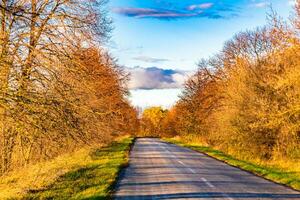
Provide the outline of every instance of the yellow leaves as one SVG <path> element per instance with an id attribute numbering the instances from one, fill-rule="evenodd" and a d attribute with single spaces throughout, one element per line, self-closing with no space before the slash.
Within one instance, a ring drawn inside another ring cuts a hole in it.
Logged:
<path id="1" fill-rule="evenodd" d="M 168 112 L 160 107 L 153 107 L 145 109 L 142 115 L 143 120 L 144 119 L 147 119 L 151 121 L 155 126 L 158 126 L 160 121 L 166 116 L 166 112 Z"/>
<path id="2" fill-rule="evenodd" d="M 141 134 L 151 136 L 158 136 L 164 134 L 163 123 L 163 122 L 167 116 L 168 112 L 168 111 L 160 107 L 152 107 L 145 109 L 142 115 L 141 122 L 141 131 L 140 129 Z"/>

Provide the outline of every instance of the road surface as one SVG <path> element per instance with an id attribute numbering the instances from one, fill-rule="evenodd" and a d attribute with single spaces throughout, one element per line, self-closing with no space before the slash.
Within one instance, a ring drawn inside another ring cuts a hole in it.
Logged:
<path id="1" fill-rule="evenodd" d="M 172 144 L 166 143 L 158 139 L 143 138 L 137 140 L 131 152 L 129 166 L 123 171 L 117 184 L 116 191 L 114 195 L 115 200 L 129 199 L 131 200 L 138 199 L 206 199 L 210 200 L 217 199 L 231 200 L 235 199 L 242 200 L 255 200 L 262 199 L 287 200 L 291 199 L 296 200 L 300 200 L 300 192 L 290 189 L 286 187 L 266 180 L 249 173 L 216 160 L 198 152 Z"/>

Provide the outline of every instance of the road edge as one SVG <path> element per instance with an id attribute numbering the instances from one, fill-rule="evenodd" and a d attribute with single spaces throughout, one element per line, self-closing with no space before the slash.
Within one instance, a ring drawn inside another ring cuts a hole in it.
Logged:
<path id="1" fill-rule="evenodd" d="M 126 169 L 129 167 L 130 157 L 131 152 L 134 145 L 137 139 L 137 137 L 134 137 L 131 142 L 125 156 L 126 156 L 126 160 L 123 164 L 119 166 L 119 170 L 115 180 L 111 185 L 109 191 L 110 189 L 109 199 L 114 199 L 114 195 L 116 192 L 118 188 L 118 184 L 119 182 L 122 178 Z"/>

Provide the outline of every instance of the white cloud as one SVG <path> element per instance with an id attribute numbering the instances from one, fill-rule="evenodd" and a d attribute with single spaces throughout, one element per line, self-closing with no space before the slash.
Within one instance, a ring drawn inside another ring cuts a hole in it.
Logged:
<path id="1" fill-rule="evenodd" d="M 210 8 L 215 4 L 211 3 L 204 3 L 202 4 L 197 4 L 191 5 L 186 9 L 193 11 L 191 10 L 202 9 L 208 9 Z"/>
<path id="2" fill-rule="evenodd" d="M 170 61 L 168 59 L 162 58 L 154 58 L 146 56 L 139 56 L 137 57 L 132 58 L 139 61 L 141 61 L 149 63 L 158 63 Z"/>
<path id="3" fill-rule="evenodd" d="M 131 94 L 129 98 L 132 104 L 132 105 L 140 107 L 143 109 L 154 106 L 161 106 L 167 109 L 168 109 L 172 106 L 179 100 L 179 96 L 181 93 L 181 89 L 155 89 L 151 90 L 131 90 L 130 92 Z"/>
<path id="4" fill-rule="evenodd" d="M 129 82 L 129 89 L 152 89 L 181 88 L 191 73 L 186 71 L 168 69 L 168 70 L 155 67 L 147 68 L 136 67 L 134 68 L 127 68 L 131 75 L 131 78 Z"/>
<path id="5" fill-rule="evenodd" d="M 293 6 L 297 5 L 296 4 L 296 0 L 289 0 L 288 3 L 288 5 Z"/>
<path id="6" fill-rule="evenodd" d="M 251 4 L 251 7 L 260 8 L 264 8 L 268 6 L 270 6 L 270 2 L 269 2 L 263 1 L 265 2 L 260 2 Z"/>

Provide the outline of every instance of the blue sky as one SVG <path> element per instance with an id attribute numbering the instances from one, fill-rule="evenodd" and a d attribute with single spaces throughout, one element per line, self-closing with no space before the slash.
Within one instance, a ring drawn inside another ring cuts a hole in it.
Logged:
<path id="1" fill-rule="evenodd" d="M 132 83 L 130 88 L 135 89 L 131 98 L 134 104 L 140 106 L 144 106 L 142 98 L 150 98 L 149 94 L 153 93 L 153 98 L 159 98 L 157 90 L 162 90 L 161 93 L 167 96 L 161 97 L 161 101 L 155 101 L 157 105 L 161 105 L 168 106 L 176 100 L 174 93 L 175 86 L 182 82 L 180 75 L 184 73 L 188 74 L 197 68 L 196 63 L 202 58 L 206 58 L 218 52 L 222 47 L 225 41 L 229 39 L 236 33 L 247 29 L 251 29 L 266 24 L 266 13 L 270 8 L 270 4 L 284 19 L 290 15 L 292 10 L 293 0 L 196 0 L 111 0 L 109 6 L 114 23 L 114 29 L 109 47 L 112 54 L 118 59 L 120 64 L 130 68 L 136 67 L 139 72 L 135 74 L 133 82 L 141 85 L 140 81 L 145 79 L 149 71 L 153 77 L 153 70 L 148 70 L 147 68 L 171 69 L 173 72 L 168 71 L 163 73 L 161 77 L 155 81 L 168 81 L 173 80 L 175 84 L 151 84 L 159 87 L 148 88 L 148 93 L 146 96 L 144 90 L 139 94 L 139 89 L 144 89 L 144 87 L 140 88 Z M 178 93 L 180 93 L 180 86 L 178 86 Z M 168 89 L 170 89 L 170 95 L 168 95 Z M 147 80 L 151 83 L 152 78 Z M 141 73 L 142 68 L 145 72 Z M 146 84 L 143 80 L 143 86 Z M 177 74 L 174 72 L 181 72 Z"/>

